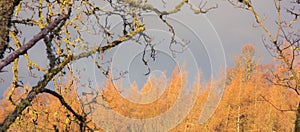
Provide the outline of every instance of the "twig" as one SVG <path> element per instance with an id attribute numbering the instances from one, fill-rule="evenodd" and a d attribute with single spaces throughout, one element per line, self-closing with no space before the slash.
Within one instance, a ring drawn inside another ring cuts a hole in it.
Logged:
<path id="1" fill-rule="evenodd" d="M 86 117 L 82 116 L 75 112 L 75 110 L 73 110 L 73 109 L 64 99 L 64 97 L 56 92 L 46 88 L 44 88 L 42 92 L 44 92 L 52 95 L 59 99 L 59 100 L 63 106 L 75 116 L 80 122 L 81 123 L 85 124 L 83 125 L 86 126 L 87 126 L 86 121 Z"/>
<path id="2" fill-rule="evenodd" d="M 21 55 L 25 54 L 27 51 L 28 50 L 34 46 L 37 42 L 43 38 L 50 32 L 55 28 L 56 28 L 61 21 L 67 18 L 67 15 L 61 15 L 58 17 L 51 23 L 40 32 L 33 37 L 33 39 L 32 39 L 20 48 L 12 53 L 3 60 L 0 63 L 0 71 L 6 66 L 8 65 L 17 58 Z"/>
<path id="3" fill-rule="evenodd" d="M 264 100 L 277 110 L 281 112 L 295 112 L 298 110 L 288 109 L 283 110 L 274 105 L 274 104 L 265 98 L 264 96 L 260 95 L 263 99 Z"/>

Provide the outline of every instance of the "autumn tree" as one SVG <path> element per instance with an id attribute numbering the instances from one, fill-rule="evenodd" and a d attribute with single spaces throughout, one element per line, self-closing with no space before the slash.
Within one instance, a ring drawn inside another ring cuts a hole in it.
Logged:
<path id="1" fill-rule="evenodd" d="M 253 15 L 255 20 L 259 27 L 261 27 L 266 35 L 262 37 L 263 43 L 266 48 L 273 57 L 279 61 L 282 65 L 282 72 L 278 73 L 273 72 L 273 76 L 270 81 L 277 85 L 283 86 L 289 89 L 294 90 L 299 96 L 300 82 L 299 59 L 300 49 L 299 24 L 298 16 L 300 15 L 299 10 L 299 0 L 287 0 L 289 1 L 274 0 L 273 5 L 274 13 L 277 17 L 270 21 L 275 21 L 275 25 L 267 23 L 265 18 L 261 12 L 256 8 L 254 1 L 248 0 L 240 0 L 236 1 L 232 0 L 227 0 L 235 7 L 244 10 L 249 11 Z M 299 102 L 297 117 L 295 123 L 295 131 L 300 131 L 300 104 Z M 268 15 L 273 15 L 272 13 Z"/>
<path id="2" fill-rule="evenodd" d="M 250 45 L 245 45 L 242 49 L 242 55 L 236 57 L 236 60 L 234 66 L 229 68 L 228 72 L 231 72 L 230 77 L 225 89 L 222 99 L 212 117 L 203 124 L 198 124 L 198 119 L 200 115 L 197 111 L 203 110 L 203 104 L 207 98 L 209 90 L 213 88 L 208 84 L 205 85 L 201 84 L 201 87 L 208 87 L 199 94 L 195 104 L 188 116 L 176 127 L 172 131 L 231 131 L 289 131 L 293 130 L 296 110 L 295 106 L 297 103 L 297 94 L 291 90 L 286 90 L 286 88 L 275 84 L 268 81 L 266 78 L 273 76 L 268 70 L 274 68 L 274 72 L 280 72 L 280 68 L 273 64 L 261 64 L 258 57 L 251 56 L 251 63 L 252 67 L 250 79 L 245 79 L 249 72 L 247 69 L 248 66 L 245 60 L 247 57 L 248 52 L 245 52 L 245 49 L 252 49 L 251 53 L 255 54 L 255 48 Z"/>
<path id="3" fill-rule="evenodd" d="M 115 88 L 110 80 L 108 80 L 106 87 L 103 92 L 103 97 L 107 100 L 108 106 L 110 106 L 116 112 L 126 116 L 140 119 L 151 118 L 152 118 L 160 114 L 165 112 L 171 108 L 177 99 L 180 94 L 182 94 L 184 87 L 185 89 L 185 84 L 186 76 L 182 69 L 180 73 L 177 72 L 179 71 L 175 69 L 169 83 L 166 88 L 164 93 L 156 100 L 150 103 L 144 104 L 134 103 L 128 100 L 123 98 L 118 92 L 116 88 Z M 143 89 L 144 91 L 147 87 L 159 89 L 154 86 L 149 86 L 151 82 L 149 82 L 156 78 L 152 78 L 146 83 Z M 153 82 L 152 84 L 154 85 L 160 82 Z M 163 87 L 162 85 L 161 88 Z"/>
<path id="4" fill-rule="evenodd" d="M 0 5 L 0 27 L 1 31 L 0 46 L 0 58 L 3 58 L 0 63 L 0 71 L 5 72 L 12 71 L 13 77 L 8 99 L 14 106 L 14 110 L 9 114 L 6 117 L 0 125 L 1 131 L 9 129 L 10 127 L 24 112 L 41 93 L 47 93 L 57 98 L 60 102 L 76 119 L 82 131 L 87 127 L 87 120 L 85 116 L 78 113 L 68 103 L 61 93 L 71 91 L 69 90 L 74 83 L 69 83 L 69 85 L 62 87 L 61 86 L 66 80 L 67 75 L 75 80 L 79 78 L 74 75 L 74 71 L 71 64 L 83 58 L 87 58 L 91 59 L 102 73 L 109 78 L 110 74 L 109 68 L 103 66 L 100 59 L 92 55 L 100 55 L 121 44 L 128 40 L 132 40 L 144 46 L 144 54 L 150 55 L 144 55 L 141 61 L 148 67 L 147 76 L 152 68 L 148 66 L 149 60 L 155 58 L 155 46 L 152 42 L 152 38 L 145 33 L 147 26 L 143 22 L 143 15 L 146 13 L 152 13 L 168 28 L 172 35 L 170 45 L 176 43 L 174 27 L 168 22 L 167 15 L 178 13 L 185 5 L 196 14 L 202 14 L 216 7 L 204 9 L 203 4 L 198 7 L 186 0 L 178 1 L 172 8 L 158 8 L 150 2 L 146 0 L 106 0 L 102 1 L 76 0 L 51 0 L 27 1 L 15 0 L 11 1 L 7 0 L 1 0 Z M 26 89 L 20 76 L 23 74 L 37 80 L 31 89 Z M 124 24 L 122 30 L 114 31 L 110 23 L 117 23 L 112 18 L 116 18 Z M 12 98 L 16 91 L 23 88 L 25 96 L 20 98 L 18 103 Z M 104 43 L 99 42 L 95 44 L 89 41 L 92 35 L 96 36 L 104 39 Z M 45 64 L 38 63 L 33 53 L 37 53 L 46 60 Z M 44 50 L 37 51 L 33 48 L 43 44 Z M 20 72 L 20 69 L 27 64 L 27 73 Z M 31 37 L 28 36 L 34 31 L 38 32 Z M 51 88 L 48 84 L 52 82 L 55 88 Z M 108 6 L 103 8 L 103 4 Z M 11 66 L 12 70 L 7 68 Z"/>

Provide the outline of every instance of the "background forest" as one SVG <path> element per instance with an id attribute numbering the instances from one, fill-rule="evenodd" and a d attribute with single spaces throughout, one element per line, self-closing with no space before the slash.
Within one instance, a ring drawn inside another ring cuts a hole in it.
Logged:
<path id="1" fill-rule="evenodd" d="M 245 45 L 242 50 L 242 54 L 236 57 L 234 67 L 228 68 L 227 73 L 226 85 L 224 94 L 216 110 L 209 120 L 203 124 L 198 123 L 201 112 L 210 92 L 215 88 L 209 84 L 216 81 L 211 80 L 207 83 L 201 83 L 196 79 L 192 87 L 198 87 L 199 92 L 195 91 L 191 93 L 182 93 L 186 96 L 191 96 L 191 94 L 197 94 L 197 99 L 192 109 L 186 117 L 176 127 L 171 129 L 171 131 L 247 131 L 292 131 L 294 128 L 294 123 L 297 106 L 297 95 L 293 90 L 288 90 L 284 87 L 276 85 L 269 81 L 273 76 L 270 71 L 277 72 L 282 72 L 282 65 L 276 64 L 260 64 L 261 59 L 255 56 L 255 48 L 251 45 Z M 142 124 L 132 122 L 129 127 L 127 122 L 118 121 L 116 116 L 106 111 L 118 111 L 120 114 L 141 119 L 152 117 L 169 109 L 183 91 L 186 81 L 181 81 L 186 78 L 186 73 L 183 68 L 182 71 L 174 70 L 171 78 L 168 79 L 168 83 L 164 93 L 161 96 L 164 78 L 160 77 L 151 77 L 140 91 L 134 83 L 130 89 L 126 88 L 121 89 L 130 91 L 127 98 L 137 98 L 144 101 L 149 100 L 155 96 L 160 96 L 158 100 L 141 107 L 125 101 L 109 80 L 104 87 L 98 89 L 102 92 L 96 96 L 90 96 L 87 94 L 97 94 L 93 92 L 78 94 L 75 81 L 69 91 L 62 94 L 70 106 L 78 113 L 83 113 L 83 110 L 92 107 L 87 103 L 81 102 L 91 102 L 95 101 L 102 105 L 99 107 L 94 108 L 95 113 L 88 116 L 88 127 L 97 131 L 104 131 L 98 124 L 105 125 L 109 124 L 107 117 L 112 118 L 114 126 L 110 126 L 109 131 L 138 131 L 149 130 L 160 131 L 158 127 L 148 128 Z M 55 130 L 68 131 L 75 131 L 79 130 L 78 123 L 69 111 L 64 106 L 60 104 L 59 100 L 48 94 L 40 94 L 16 121 L 8 130 L 13 131 L 24 130 L 28 131 L 43 130 L 51 131 Z M 1 101 L 1 122 L 15 107 L 7 100 L 3 98 Z M 23 91 L 18 91 L 12 98 L 17 99 L 24 95 Z M 61 85 L 61 87 L 68 87 L 70 81 Z M 8 90 L 2 97 L 8 96 Z M 218 96 L 212 92 L 210 96 Z M 182 102 L 182 106 L 187 102 Z M 120 105 L 127 106 L 124 108 Z M 98 123 L 103 121 L 104 124 Z M 93 120 L 90 118 L 98 118 Z M 144 96 L 137 96 L 140 94 Z"/>
<path id="2" fill-rule="evenodd" d="M 299 26 L 300 6 L 300 0 L 272 0 L 268 1 L 248 0 L 205 1 L 201 0 L 163 0 L 159 1 L 141 0 L 0 0 L 0 93 L 2 94 L 0 102 L 0 131 L 146 131 L 281 131 L 293 131 L 300 132 L 300 31 Z"/>

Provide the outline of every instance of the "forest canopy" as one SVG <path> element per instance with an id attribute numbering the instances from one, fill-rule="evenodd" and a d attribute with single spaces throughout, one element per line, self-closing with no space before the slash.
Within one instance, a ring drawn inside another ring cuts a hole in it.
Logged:
<path id="1" fill-rule="evenodd" d="M 246 0 L 227 0 L 226 4 L 230 9 L 224 9 L 219 2 L 178 0 L 174 1 L 163 0 L 159 1 L 135 0 L 31 0 L 27 1 L 17 0 L 0 0 L 0 79 L 1 91 L 6 91 L 1 99 L 0 131 L 13 131 L 17 130 L 34 131 L 38 130 L 57 131 L 193 131 L 201 130 L 206 131 L 246 131 L 250 130 L 261 131 L 300 131 L 300 106 L 299 97 L 300 75 L 299 10 L 299 0 L 275 0 L 268 4 L 264 4 L 269 10 L 261 9 L 260 1 Z M 229 18 L 218 16 L 210 21 L 205 16 L 217 10 L 229 11 L 233 9 L 249 19 L 243 20 L 234 19 L 231 25 L 212 25 Z M 230 41 L 229 47 L 227 40 L 222 43 L 219 34 L 227 35 L 233 32 L 241 35 Z M 254 23 L 252 29 L 259 29 L 259 34 L 250 32 L 254 30 L 236 28 L 242 22 Z M 262 57 L 257 53 L 262 50 L 273 58 L 267 63 L 261 63 Z M 240 48 L 242 44 L 241 55 L 231 58 L 224 54 Z M 251 44 L 245 44 L 249 35 L 262 38 L 258 43 L 255 39 L 255 46 Z M 233 60 L 231 67 L 226 67 L 226 59 Z M 216 31 L 217 28 L 231 29 L 224 33 Z M 265 48 L 257 50 L 258 45 Z M 245 41 L 238 44 L 236 40 Z"/>

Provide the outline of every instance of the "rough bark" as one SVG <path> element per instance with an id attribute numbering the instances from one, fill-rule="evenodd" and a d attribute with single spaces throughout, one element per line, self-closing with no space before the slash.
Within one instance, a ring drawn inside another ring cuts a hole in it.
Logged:
<path id="1" fill-rule="evenodd" d="M 71 55 L 69 56 L 63 61 L 56 66 L 56 68 L 52 68 L 44 75 L 44 79 L 38 82 L 39 83 L 35 86 L 34 86 L 25 99 L 22 99 L 21 101 L 16 107 L 12 113 L 8 115 L 5 119 L 0 125 L 0 132 L 5 131 L 7 131 L 12 123 L 14 123 L 18 116 L 20 116 L 25 109 L 29 106 L 30 106 L 31 102 L 35 99 L 37 95 L 43 92 L 49 92 L 45 87 L 52 78 L 57 74 L 68 64 L 73 61 L 83 58 L 88 57 L 98 52 L 105 52 L 105 51 L 117 46 L 123 42 L 128 40 L 134 36 L 135 35 L 145 30 L 145 26 L 138 26 L 136 30 L 136 31 L 131 32 L 110 43 L 104 46 L 97 46 L 93 48 L 88 52 L 84 52 L 79 54 L 75 56 Z M 51 32 L 53 26 L 58 26 L 59 22 L 68 17 L 64 15 L 62 15 L 56 19 L 48 26 L 42 31 L 33 38 L 35 41 L 32 40 L 27 43 L 32 44 L 29 42 L 34 41 L 33 45 L 38 41 L 37 38 L 42 39 L 45 35 L 47 35 L 50 30 Z M 15 58 L 24 53 L 31 48 L 25 48 L 22 52 L 18 52 L 16 51 L 4 59 L 5 60 L 8 58 Z M 77 114 L 78 115 L 75 114 L 75 115 L 81 122 L 85 121 L 85 118 Z M 61 98 L 57 98 L 63 103 L 61 104 L 64 104 L 64 100 L 63 102 Z M 68 108 L 69 107 L 65 105 L 69 111 L 72 108 Z M 75 112 L 71 110 L 73 114 L 76 113 Z M 22 47 L 27 47 L 26 44 Z M 5 63 L 7 64 L 2 66 L 6 66 L 9 63 Z M 0 68 L 1 66 L 1 65 L 2 61 L 0 64 Z M 54 95 L 55 96 L 56 95 L 52 93 L 52 95 Z M 81 123 L 81 125 L 85 124 Z M 81 126 L 81 128 L 85 127 Z"/>
<path id="2" fill-rule="evenodd" d="M 0 71 L 6 66 L 16 59 L 16 58 L 25 53 L 32 47 L 40 40 L 43 38 L 50 32 L 55 28 L 56 28 L 61 21 L 67 18 L 67 16 L 65 15 L 61 15 L 52 22 L 45 28 L 40 32 L 33 37 L 33 39 L 32 39 L 20 48 L 9 55 L 4 59 L 0 62 Z"/>
<path id="3" fill-rule="evenodd" d="M 5 119 L 0 125 L 0 132 L 7 131 L 12 123 L 14 123 L 18 116 L 20 116 L 25 109 L 29 106 L 30 106 L 33 99 L 35 99 L 38 94 L 42 93 L 45 89 L 45 87 L 51 79 L 65 67 L 68 63 L 72 61 L 72 56 L 71 56 L 57 66 L 57 68 L 51 69 L 48 73 L 44 75 L 44 79 L 38 82 L 38 84 L 32 88 L 32 89 L 28 94 L 26 98 L 21 100 L 21 101 L 16 107 L 12 113 L 8 115 Z"/>
<path id="4" fill-rule="evenodd" d="M 14 9 L 14 7 L 18 5 L 19 4 L 21 0 L 0 0 L 0 58 L 1 60 L 4 56 L 4 54 L 8 46 L 9 40 L 9 29 L 11 25 L 10 22 L 13 15 Z"/>
<path id="5" fill-rule="evenodd" d="M 64 63 L 62 63 L 55 69 L 50 70 L 50 72 L 44 76 L 44 80 L 40 81 L 37 86 L 33 87 L 33 91 L 32 89 L 25 100 L 24 98 L 20 103 L 10 115 L 4 120 L 2 124 L 0 124 L 0 131 L 6 131 L 9 127 L 16 119 L 19 115 L 21 115 L 23 110 L 28 107 L 37 94 L 43 92 L 44 88 L 51 79 L 67 64 L 71 61 L 71 58 L 67 59 Z M 62 15 L 57 18 L 39 33 L 32 38 L 29 42 L 24 45 L 19 49 L 10 54 L 10 55 L 0 62 L 0 70 L 11 62 L 18 57 L 23 54 L 29 49 L 33 46 L 41 39 L 54 29 L 63 20 L 67 18 L 67 16 L 66 15 Z"/>

